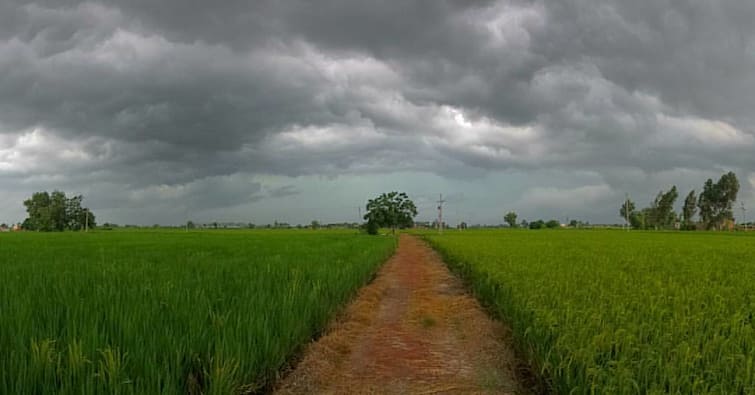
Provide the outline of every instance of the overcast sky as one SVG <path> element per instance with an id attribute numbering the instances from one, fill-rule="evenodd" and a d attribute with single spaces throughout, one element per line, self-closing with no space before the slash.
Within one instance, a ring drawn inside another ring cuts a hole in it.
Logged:
<path id="1" fill-rule="evenodd" d="M 444 193 L 448 221 L 500 223 L 505 212 L 513 209 L 525 218 L 572 218 L 607 223 L 619 222 L 618 208 L 626 192 L 643 207 L 661 190 L 677 184 L 681 195 L 730 169 L 738 174 L 742 188 L 739 196 L 755 214 L 755 2 L 751 0 L 365 1 L 343 0 L 294 1 L 116 0 L 96 2 L 0 0 L 0 222 L 18 222 L 26 216 L 21 201 L 34 191 L 59 189 L 71 194 L 82 194 L 101 222 L 179 224 L 190 218 L 196 221 L 311 222 L 357 221 L 358 207 L 375 194 L 392 190 L 406 191 L 419 204 L 421 221 L 434 218 L 437 194 Z"/>

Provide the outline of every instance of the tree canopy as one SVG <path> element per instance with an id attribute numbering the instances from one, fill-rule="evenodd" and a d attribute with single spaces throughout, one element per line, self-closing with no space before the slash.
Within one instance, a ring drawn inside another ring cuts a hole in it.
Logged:
<path id="1" fill-rule="evenodd" d="M 512 228 L 516 228 L 517 226 L 517 214 L 512 211 L 507 213 L 504 217 L 504 221 Z"/>
<path id="2" fill-rule="evenodd" d="M 721 176 L 718 182 L 713 183 L 712 179 L 708 179 L 705 183 L 702 191 L 699 196 L 698 203 L 701 220 L 706 229 L 720 228 L 725 220 L 733 220 L 733 215 L 732 206 L 737 197 L 740 186 L 736 176 L 733 172 L 729 172 Z"/>
<path id="3" fill-rule="evenodd" d="M 547 222 L 541 219 L 538 219 L 540 220 L 529 222 L 528 226 L 530 230 L 531 229 L 555 229 L 560 227 L 560 223 L 558 220 L 552 219 L 548 221 Z"/>
<path id="4" fill-rule="evenodd" d="M 405 228 L 413 226 L 413 219 L 417 214 L 417 210 L 415 204 L 409 199 L 407 193 L 394 192 L 384 193 L 377 197 L 368 201 L 364 218 L 367 222 L 367 227 L 368 233 L 376 234 L 379 227 L 390 227 L 395 234 L 395 228 Z"/>
<path id="5" fill-rule="evenodd" d="M 674 211 L 674 204 L 679 195 L 675 186 L 671 186 L 673 187 L 666 192 L 660 191 L 652 205 L 652 210 L 651 214 L 652 222 L 651 226 L 658 228 L 667 228 L 673 225 L 676 221 L 676 214 Z"/>
<path id="6" fill-rule="evenodd" d="M 95 227 L 95 215 L 87 208 L 82 207 L 83 196 L 79 195 L 68 198 L 63 191 L 53 191 L 51 194 L 45 191 L 35 193 L 28 199 L 23 202 L 28 214 L 28 218 L 23 222 L 23 228 L 28 230 L 47 231 L 82 230 L 87 226 L 91 227 Z"/>
<path id="7" fill-rule="evenodd" d="M 629 217 L 632 227 L 639 229 L 662 229 L 677 225 L 677 221 L 681 218 L 683 229 L 692 229 L 696 227 L 694 219 L 695 215 L 699 212 L 700 221 L 706 229 L 720 229 L 726 220 L 733 220 L 732 206 L 736 200 L 740 185 L 734 172 L 727 172 L 715 184 L 712 179 L 708 179 L 703 186 L 703 191 L 697 196 L 694 190 L 690 191 L 684 200 L 680 218 L 674 210 L 674 205 L 678 196 L 677 186 L 672 186 L 667 192 L 660 191 L 652 202 L 650 206 L 637 211 L 633 202 L 629 200 L 623 202 L 619 212 L 622 218 Z"/>

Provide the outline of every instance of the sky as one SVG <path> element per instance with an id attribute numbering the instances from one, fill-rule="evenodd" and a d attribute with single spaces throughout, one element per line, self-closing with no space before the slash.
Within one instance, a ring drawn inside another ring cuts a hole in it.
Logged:
<path id="1" fill-rule="evenodd" d="M 22 201 L 36 191 L 56 189 L 83 195 L 100 222 L 149 225 L 220 221 L 310 223 L 356 221 L 367 199 L 391 190 L 406 191 L 419 207 L 418 221 L 434 219 L 439 193 L 444 195 L 447 222 L 500 223 L 508 210 L 526 219 L 570 218 L 599 223 L 620 223 L 618 209 L 626 193 L 642 208 L 661 190 L 676 184 L 682 201 L 688 191 L 733 170 L 741 180 L 740 200 L 755 218 L 755 2 L 750 0 L 368 1 L 342 0 L 299 0 L 221 1 L 188 0 L 30 1 L 1 0 L 0 5 L 0 222 L 20 222 L 26 217 Z"/>

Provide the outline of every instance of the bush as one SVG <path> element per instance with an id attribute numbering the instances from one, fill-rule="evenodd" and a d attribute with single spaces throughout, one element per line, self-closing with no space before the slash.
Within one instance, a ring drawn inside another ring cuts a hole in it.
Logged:
<path id="1" fill-rule="evenodd" d="M 379 230 L 379 228 L 378 224 L 374 221 L 368 221 L 365 225 L 365 229 L 368 234 L 373 235 L 377 235 Z"/>

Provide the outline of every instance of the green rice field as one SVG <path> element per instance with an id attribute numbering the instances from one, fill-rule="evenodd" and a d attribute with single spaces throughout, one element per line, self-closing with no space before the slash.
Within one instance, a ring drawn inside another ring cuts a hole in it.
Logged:
<path id="1" fill-rule="evenodd" d="M 325 326 L 395 249 L 395 237 L 369 237 L 350 231 L 274 230 L 190 231 L 143 230 L 82 233 L 0 233 L 0 393 L 28 394 L 210 394 L 253 393 L 267 390 L 281 371 Z M 423 234 L 495 315 L 511 326 L 519 354 L 552 393 L 648 394 L 755 394 L 755 233 L 648 232 L 609 230 L 471 230 Z"/>
<path id="2" fill-rule="evenodd" d="M 723 233 L 683 232 L 628 232 L 617 230 L 574 231 L 568 230 L 540 231 L 516 230 L 470 231 L 423 235 L 443 255 L 455 271 L 464 277 L 490 310 L 511 326 L 520 352 L 554 393 L 649 394 L 755 394 L 755 235 Z"/>
<path id="3" fill-rule="evenodd" d="M 395 249 L 394 237 L 369 237 L 351 232 L 299 230 L 295 231 L 129 231 L 82 233 L 0 233 L 0 394 L 170 394 L 187 393 L 224 394 L 259 391 L 274 381 L 280 369 L 311 339 L 315 337 Z"/>

